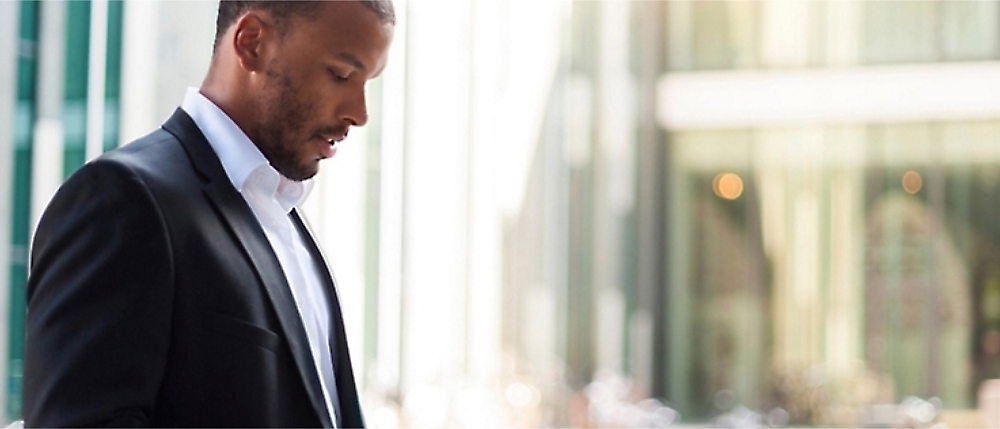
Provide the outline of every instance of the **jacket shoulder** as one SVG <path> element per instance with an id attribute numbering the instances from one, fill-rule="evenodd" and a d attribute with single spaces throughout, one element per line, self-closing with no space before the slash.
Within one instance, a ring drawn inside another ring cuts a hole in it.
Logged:
<path id="1" fill-rule="evenodd" d="M 149 184 L 176 182 L 186 176 L 190 176 L 193 171 L 189 157 L 177 137 L 161 128 L 120 147 L 107 152 L 90 162 L 79 170 L 74 175 L 84 173 L 90 169 L 109 169 L 135 174 Z"/>
<path id="2" fill-rule="evenodd" d="M 164 163 L 168 163 L 186 160 L 186 156 L 178 139 L 172 134 L 161 128 L 98 157 L 97 161 L 110 161 L 122 163 L 136 169 L 155 169 L 159 166 L 163 167 Z"/>

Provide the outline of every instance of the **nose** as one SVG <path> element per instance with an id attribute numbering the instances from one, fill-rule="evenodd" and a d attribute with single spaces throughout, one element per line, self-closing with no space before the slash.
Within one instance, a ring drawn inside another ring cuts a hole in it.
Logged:
<path id="1" fill-rule="evenodd" d="M 353 92 L 353 96 L 347 98 L 342 106 L 340 119 L 349 123 L 354 126 L 360 127 L 366 124 L 368 119 L 365 91 L 363 90 Z"/>

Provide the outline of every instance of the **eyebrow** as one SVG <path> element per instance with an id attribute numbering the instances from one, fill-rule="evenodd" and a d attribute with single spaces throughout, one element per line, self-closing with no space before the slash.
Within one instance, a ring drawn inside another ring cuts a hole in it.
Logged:
<path id="1" fill-rule="evenodd" d="M 342 59 L 352 64 L 356 68 L 363 72 L 367 72 L 366 67 L 361 63 L 362 62 L 350 53 L 340 53 L 339 56 Z"/>

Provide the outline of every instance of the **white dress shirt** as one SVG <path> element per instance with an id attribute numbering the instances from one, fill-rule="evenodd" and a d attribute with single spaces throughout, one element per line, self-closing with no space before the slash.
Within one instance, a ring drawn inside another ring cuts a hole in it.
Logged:
<path id="1" fill-rule="evenodd" d="M 288 179 L 275 170 L 260 151 L 237 125 L 217 106 L 205 97 L 195 88 L 189 88 L 181 107 L 196 123 L 219 158 L 226 173 L 233 185 L 242 195 L 256 216 L 278 259 L 289 285 L 306 332 L 331 421 L 337 426 L 337 409 L 334 405 L 338 400 L 330 346 L 331 342 L 330 311 L 317 263 L 308 251 L 302 236 L 293 224 L 289 214 L 304 201 L 313 185 L 312 179 L 300 182 Z"/>

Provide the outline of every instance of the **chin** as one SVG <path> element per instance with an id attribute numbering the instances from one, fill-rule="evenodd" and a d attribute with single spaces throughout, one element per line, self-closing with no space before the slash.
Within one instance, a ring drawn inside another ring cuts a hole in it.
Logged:
<path id="1" fill-rule="evenodd" d="M 296 178 L 293 178 L 293 180 L 302 181 L 311 179 L 317 175 L 318 171 L 318 166 L 311 168 L 302 168 L 295 172 L 297 173 Z"/>
<path id="2" fill-rule="evenodd" d="M 285 177 L 291 180 L 296 181 L 302 181 L 307 180 L 313 177 L 317 173 L 317 169 L 313 168 L 312 169 L 299 167 L 299 168 L 290 169 L 288 168 L 278 169 L 278 172 Z"/>

